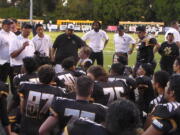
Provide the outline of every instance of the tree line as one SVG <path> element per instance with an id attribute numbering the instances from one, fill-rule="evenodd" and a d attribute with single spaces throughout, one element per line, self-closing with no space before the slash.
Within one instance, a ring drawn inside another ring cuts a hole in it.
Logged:
<path id="1" fill-rule="evenodd" d="M 39 19 L 43 19 L 46 21 L 50 20 L 54 21 L 58 19 L 71 19 L 92 20 L 101 20 L 104 24 L 113 25 L 117 25 L 119 21 L 162 21 L 168 23 L 173 20 L 180 20 L 180 0 L 33 0 L 34 9 L 33 7 L 34 14 L 34 18 Z M 0 18 L 12 17 L 15 18 L 29 18 L 29 8 L 30 0 L 13 0 L 9 3 L 5 0 L 0 0 Z"/>

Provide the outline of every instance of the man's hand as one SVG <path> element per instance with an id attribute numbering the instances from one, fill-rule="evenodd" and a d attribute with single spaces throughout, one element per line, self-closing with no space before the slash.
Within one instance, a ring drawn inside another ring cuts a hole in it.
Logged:
<path id="1" fill-rule="evenodd" d="M 26 46 L 29 46 L 29 42 L 27 41 L 23 43 L 23 47 L 25 50 Z"/>
<path id="2" fill-rule="evenodd" d="M 27 41 L 23 43 L 22 47 L 16 50 L 10 54 L 12 58 L 14 58 L 20 55 L 22 51 L 27 47 L 25 46 L 29 46 L 29 41 Z"/>

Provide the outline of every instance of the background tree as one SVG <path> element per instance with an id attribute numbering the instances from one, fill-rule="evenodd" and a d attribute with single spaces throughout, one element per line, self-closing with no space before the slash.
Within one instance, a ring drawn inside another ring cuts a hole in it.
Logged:
<path id="1" fill-rule="evenodd" d="M 34 4 L 34 9 L 33 7 L 34 14 L 34 18 L 40 19 L 44 19 L 46 21 L 53 20 L 54 24 L 57 19 L 72 19 L 93 20 L 99 20 L 103 21 L 103 24 L 108 25 L 117 25 L 119 21 L 163 21 L 167 23 L 173 20 L 180 20 L 180 0 L 33 0 Z M 13 0 L 10 4 L 5 0 L 0 0 L 0 18 L 10 17 L 19 18 L 29 18 L 29 8 L 30 0 Z"/>
<path id="2" fill-rule="evenodd" d="M 157 20 L 158 21 L 166 21 L 164 22 L 168 23 L 173 20 L 180 20 L 180 1 L 178 0 L 154 0 L 153 6 L 153 10 L 156 12 Z"/>

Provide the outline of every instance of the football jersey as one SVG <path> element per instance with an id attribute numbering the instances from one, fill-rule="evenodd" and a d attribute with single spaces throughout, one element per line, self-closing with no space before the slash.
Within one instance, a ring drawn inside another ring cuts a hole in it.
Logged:
<path id="1" fill-rule="evenodd" d="M 70 120 L 65 128 L 63 135 L 108 135 L 107 130 L 101 125 L 87 119 L 83 118 L 78 118 L 80 119 L 75 118 L 72 120 Z"/>
<path id="2" fill-rule="evenodd" d="M 71 91 L 73 92 L 66 93 L 64 97 L 68 98 L 69 99 L 76 99 L 76 92 L 75 91 Z"/>
<path id="3" fill-rule="evenodd" d="M 49 114 L 49 108 L 55 96 L 63 96 L 63 93 L 61 89 L 44 84 L 43 84 L 24 83 L 20 86 L 19 94 L 24 100 L 23 111 L 21 121 L 21 133 L 24 133 L 30 135 L 38 135 L 38 130 L 40 126 L 48 116 Z"/>
<path id="4" fill-rule="evenodd" d="M 81 67 L 77 67 L 76 70 L 77 74 L 78 72 L 80 76 L 82 75 L 86 75 L 86 70 L 85 69 Z"/>
<path id="5" fill-rule="evenodd" d="M 65 72 L 67 71 L 59 73 L 55 76 L 57 76 L 58 81 L 63 81 L 65 85 L 66 84 L 74 84 L 75 82 L 75 81 L 76 78 L 72 72 Z"/>
<path id="6" fill-rule="evenodd" d="M 124 71 L 124 76 L 130 76 L 128 77 L 132 76 L 133 72 L 133 68 L 129 66 L 126 65 Z"/>
<path id="7" fill-rule="evenodd" d="M 9 86 L 8 85 L 3 83 L 3 82 L 0 81 L 0 121 L 1 121 L 3 126 L 7 126 L 9 123 L 7 109 L 7 102 L 6 97 L 8 96 Z"/>
<path id="8" fill-rule="evenodd" d="M 7 96 L 8 96 L 9 90 L 9 85 L 4 83 L 5 82 L 1 82 L 0 80 L 0 96 L 4 95 Z"/>
<path id="9" fill-rule="evenodd" d="M 155 108 L 155 109 L 152 114 L 153 115 L 153 119 L 152 124 L 156 129 L 161 131 L 166 135 L 179 135 L 180 133 L 179 129 L 180 127 L 180 103 L 176 102 L 169 102 L 165 104 L 160 104 L 156 107 Z"/>
<path id="10" fill-rule="evenodd" d="M 134 90 L 136 88 L 136 84 L 134 79 L 130 77 L 126 76 L 109 76 L 108 81 L 120 80 L 124 82 L 125 84 L 125 85 L 129 91 L 129 99 L 133 101 L 135 101 L 135 97 Z"/>
<path id="11" fill-rule="evenodd" d="M 77 64 L 77 67 L 82 69 L 86 71 L 93 63 L 91 59 L 87 58 L 88 59 L 80 59 Z"/>
<path id="12" fill-rule="evenodd" d="M 29 81 L 30 82 L 39 82 L 38 76 L 37 73 L 33 73 L 31 74 L 19 74 L 14 77 L 13 82 L 14 85 L 16 89 L 19 87 L 20 83 Z"/>
<path id="13" fill-rule="evenodd" d="M 128 98 L 128 96 L 129 92 L 124 83 L 120 80 L 117 81 L 105 82 L 96 81 L 95 84 L 94 89 L 92 95 L 93 100 L 94 98 L 94 102 L 99 103 L 105 105 L 107 105 L 116 100 L 122 98 L 120 97 L 124 97 Z"/>
<path id="14" fill-rule="evenodd" d="M 116 81 L 120 80 L 124 82 L 126 86 L 130 89 L 135 89 L 136 88 L 136 84 L 134 79 L 127 76 L 109 76 L 108 81 L 115 81 L 116 79 Z"/>
<path id="15" fill-rule="evenodd" d="M 108 109 L 104 106 L 99 104 L 89 103 L 88 101 L 80 100 L 67 99 L 67 98 L 56 97 L 52 105 L 50 111 L 51 109 L 52 115 L 57 116 L 58 116 L 60 124 L 59 122 L 59 124 L 61 129 L 64 129 L 65 126 L 72 116 L 79 117 L 81 117 L 89 119 L 98 123 L 101 123 L 105 121 L 106 109 Z"/>
<path id="16" fill-rule="evenodd" d="M 149 108 L 149 112 L 151 112 L 153 108 L 159 104 L 164 103 L 165 103 L 165 99 L 164 99 L 163 95 L 160 95 L 154 99 L 150 102 Z"/>

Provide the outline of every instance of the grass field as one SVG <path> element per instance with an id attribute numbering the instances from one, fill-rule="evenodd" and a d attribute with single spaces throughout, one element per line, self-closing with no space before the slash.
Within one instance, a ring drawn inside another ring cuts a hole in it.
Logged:
<path id="1" fill-rule="evenodd" d="M 113 38 L 114 33 L 107 33 L 109 37 L 109 41 L 104 51 L 104 67 L 107 71 L 108 70 L 110 65 L 112 64 L 112 57 L 114 53 L 114 49 Z M 129 65 L 132 66 L 135 64 L 136 60 L 136 52 L 137 52 L 135 48 L 134 51 L 129 57 Z M 61 35 L 61 32 L 46 32 L 46 34 L 50 36 L 52 38 L 53 42 L 60 33 Z M 157 39 L 158 41 L 158 43 L 162 43 L 164 40 L 164 35 L 159 35 Z M 159 63 L 160 55 L 159 57 L 158 53 L 156 53 L 155 58 L 156 62 Z M 74 33 L 76 34 L 81 37 L 82 37 L 84 33 L 80 32 L 76 32 L 78 33 Z M 132 37 L 134 37 L 134 39 L 138 39 L 137 38 L 136 34 L 131 34 Z M 157 64 L 156 70 L 160 69 L 159 68 L 159 64 Z"/>

